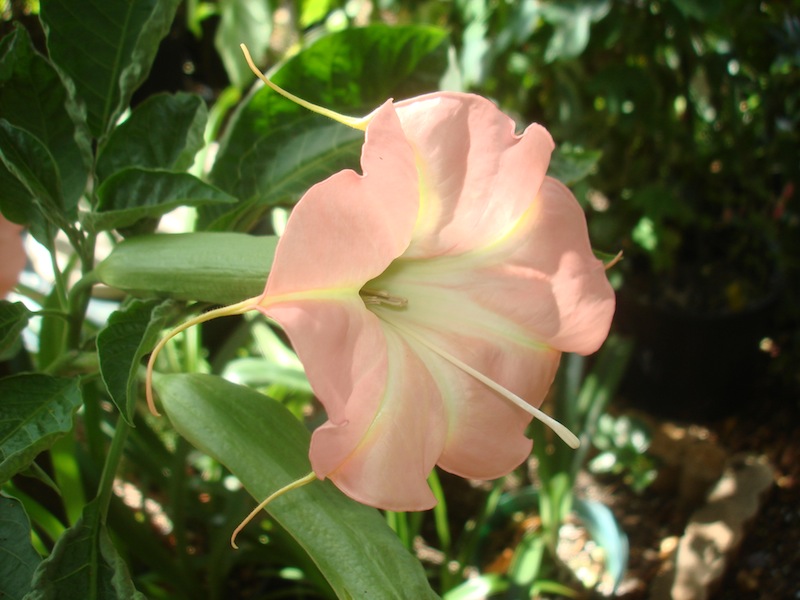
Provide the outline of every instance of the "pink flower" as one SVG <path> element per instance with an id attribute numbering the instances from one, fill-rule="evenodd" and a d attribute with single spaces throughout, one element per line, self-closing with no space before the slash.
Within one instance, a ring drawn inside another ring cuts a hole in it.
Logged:
<path id="1" fill-rule="evenodd" d="M 362 120 L 323 113 L 367 132 L 361 159 L 363 175 L 346 169 L 311 188 L 295 206 L 280 241 L 263 295 L 207 314 L 195 321 L 257 309 L 281 325 L 288 335 L 329 418 L 312 436 L 310 458 L 314 476 L 332 480 L 345 494 L 363 503 L 391 511 L 424 510 L 436 504 L 426 480 L 435 465 L 465 478 L 492 479 L 509 473 L 529 456 L 533 442 L 524 435 L 532 416 L 544 420 L 571 445 L 578 445 L 575 436 L 538 410 L 553 380 L 562 352 L 596 352 L 608 334 L 615 302 L 603 264 L 592 255 L 583 211 L 567 187 L 545 175 L 554 143 L 545 129 L 536 124 L 515 136 L 514 122 L 483 97 L 468 94 L 436 93 L 396 103 L 389 101 Z"/>
<path id="2" fill-rule="evenodd" d="M 0 213 L 0 255 L 3 259 L 0 263 L 0 299 L 4 299 L 16 285 L 20 274 L 26 263 L 26 256 L 21 236 L 22 227 L 8 221 Z"/>
<path id="3" fill-rule="evenodd" d="M 313 433 L 309 458 L 316 476 L 330 479 L 349 496 L 363 503 L 390 510 L 422 510 L 436 502 L 425 480 L 435 465 L 465 478 L 490 479 L 506 475 L 530 455 L 532 441 L 523 435 L 534 411 L 549 391 L 562 351 L 593 353 L 607 336 L 615 301 L 601 262 L 592 255 L 583 213 L 570 191 L 545 174 L 554 142 L 544 128 L 533 124 L 520 136 L 514 135 L 514 123 L 487 100 L 474 95 L 439 93 L 384 105 L 370 116 L 361 162 L 364 176 L 346 170 L 311 188 L 297 204 L 280 241 L 259 310 L 279 323 L 288 334 L 330 419 Z"/>

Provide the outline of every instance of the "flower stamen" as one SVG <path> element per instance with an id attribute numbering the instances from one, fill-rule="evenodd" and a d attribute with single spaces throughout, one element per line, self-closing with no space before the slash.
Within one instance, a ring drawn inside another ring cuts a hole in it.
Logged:
<path id="1" fill-rule="evenodd" d="M 362 289 L 359 293 L 362 299 L 366 305 L 380 305 L 389 306 L 397 308 L 403 308 L 408 306 L 408 299 L 400 296 L 394 296 L 383 290 L 373 291 L 375 290 Z"/>

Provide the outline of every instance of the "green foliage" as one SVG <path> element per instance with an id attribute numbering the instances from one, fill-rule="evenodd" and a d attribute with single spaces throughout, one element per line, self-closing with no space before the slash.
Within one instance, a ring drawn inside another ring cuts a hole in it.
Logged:
<path id="1" fill-rule="evenodd" d="M 592 437 L 592 443 L 601 452 L 589 462 L 588 467 L 593 473 L 610 473 L 623 476 L 624 481 L 640 494 L 655 480 L 657 473 L 655 460 L 647 454 L 650 444 L 650 432 L 644 422 L 627 416 L 615 417 L 605 413 L 599 418 L 596 429 Z"/>
<path id="2" fill-rule="evenodd" d="M 308 474 L 311 469 L 308 460 L 309 433 L 293 415 L 278 403 L 262 395 L 208 375 L 160 375 L 154 384 L 167 415 L 177 431 L 194 445 L 216 458 L 238 476 L 247 490 L 257 499 L 265 498 L 277 489 Z M 420 565 L 401 545 L 378 512 L 347 498 L 329 482 L 314 482 L 272 501 L 267 509 L 272 519 L 286 529 L 309 554 L 338 597 L 371 598 L 434 598 Z"/>
<path id="3" fill-rule="evenodd" d="M 0 301 L 0 360 L 11 375 L 0 378 L 0 478 L 5 493 L 0 553 L 14 551 L 13 577 L 4 577 L 2 593 L 14 598 L 169 598 L 229 597 L 226 586 L 257 566 L 258 576 L 311 597 L 433 597 L 423 570 L 377 512 L 348 500 L 328 482 L 317 483 L 275 503 L 261 533 L 253 527 L 242 535 L 246 551 L 236 554 L 228 546 L 229 533 L 253 503 L 245 491 L 232 491 L 239 480 L 258 499 L 307 469 L 308 432 L 303 423 L 313 393 L 296 357 L 263 320 L 242 320 L 207 362 L 198 331 L 189 331 L 166 351 L 161 370 L 216 371 L 277 396 L 280 402 L 213 376 L 160 376 L 158 388 L 174 426 L 141 417 L 142 362 L 165 328 L 182 315 L 185 302 L 231 303 L 260 294 L 269 271 L 278 238 L 229 231 L 269 227 L 272 207 L 293 204 L 310 185 L 345 166 L 356 167 L 363 134 L 319 118 L 258 87 L 230 114 L 239 93 L 222 92 L 209 117 L 207 102 L 196 93 L 156 93 L 131 100 L 153 65 L 161 40 L 176 23 L 177 0 L 92 0 L 78 13 L 64 0 L 42 1 L 39 32 L 17 26 L 0 40 L 0 212 L 25 226 L 53 256 L 54 278 L 43 292 L 21 287 L 27 303 Z M 422 26 L 377 26 L 320 36 L 284 62 L 274 79 L 309 100 L 355 114 L 371 110 L 388 98 L 435 90 L 447 64 L 448 38 L 442 30 Z M 266 2 L 233 1 L 212 5 L 189 4 L 195 26 L 214 13 L 221 17 L 215 41 L 231 82 L 243 89 L 252 81 L 237 44 L 246 40 L 258 61 L 269 55 L 270 6 Z M 149 234 L 167 212 L 180 207 L 199 211 L 201 225 L 228 231 Z M 93 298 L 98 282 L 110 287 L 111 315 Z M 157 534 L 151 490 L 170 529 Z M 123 488 L 129 505 L 131 487 L 145 494 L 133 510 L 116 496 Z M 201 540 L 210 555 L 196 556 L 195 540 Z M 191 450 L 176 429 L 208 454 Z M 49 491 L 29 489 L 32 476 Z M 26 328 L 26 339 L 37 338 L 28 348 L 19 341 Z M 46 56 L 33 48 L 46 39 Z M 101 240 L 112 244 L 101 256 Z"/>
<path id="4" fill-rule="evenodd" d="M 10 600 L 21 600 L 30 589 L 33 573 L 37 566 L 41 562 L 41 558 L 31 544 L 30 535 L 30 522 L 23 507 L 17 499 L 0 494 L 0 544 L 0 595 Z"/>
<path id="5" fill-rule="evenodd" d="M 58 438 L 71 431 L 74 425 L 74 415 L 82 400 L 77 379 L 59 378 L 41 374 L 22 374 L 0 379 L 0 396 L 4 400 L 0 406 L 0 482 L 6 482 L 14 475 L 28 468 L 38 454 L 52 445 Z"/>
<path id="6" fill-rule="evenodd" d="M 104 140 L 130 102 L 132 94 L 149 73 L 160 41 L 167 33 L 180 0 L 143 0 L 136 2 L 97 0 L 87 0 L 78 15 L 71 0 L 48 0 L 42 3 L 41 20 L 46 32 L 50 58 L 60 71 L 70 95 L 84 104 L 86 124 L 92 135 L 99 140 Z"/>
<path id="7" fill-rule="evenodd" d="M 294 203 L 308 187 L 343 168 L 357 168 L 363 134 L 314 114 L 280 96 L 269 88 L 261 87 L 250 94 L 232 116 L 209 178 L 213 184 L 246 201 L 232 212 L 221 209 L 205 209 L 201 211 L 200 225 L 214 229 L 249 229 L 271 206 Z M 383 26 L 348 30 L 321 38 L 269 75 L 276 84 L 308 101 L 331 109 L 366 114 L 391 97 L 400 98 L 435 89 L 446 64 L 447 38 L 440 29 L 422 27 L 390 28 Z"/>

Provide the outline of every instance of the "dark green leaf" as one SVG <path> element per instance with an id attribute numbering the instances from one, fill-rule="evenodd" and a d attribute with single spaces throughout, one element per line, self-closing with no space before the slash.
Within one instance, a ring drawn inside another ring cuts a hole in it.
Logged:
<path id="1" fill-rule="evenodd" d="M 214 457 L 231 470 L 256 499 L 262 499 L 281 487 L 309 473 L 308 450 L 311 439 L 307 429 L 280 404 L 256 392 L 236 385 L 214 376 L 192 374 L 188 375 L 163 375 L 156 378 L 155 385 L 165 411 L 178 431 L 198 448 Z M 340 598 L 422 599 L 435 597 L 427 582 L 421 564 L 404 548 L 378 511 L 349 500 L 328 481 L 312 483 L 276 499 L 266 508 L 272 517 L 291 534 L 310 556 Z"/>
<path id="2" fill-rule="evenodd" d="M 25 130 L 40 140 L 51 153 L 58 168 L 66 211 L 73 214 L 78 201 L 86 187 L 91 151 L 86 136 L 76 136 L 76 127 L 66 108 L 69 102 L 67 92 L 52 65 L 33 48 L 28 33 L 19 26 L 12 34 L 3 39 L 0 45 L 0 114 L 15 126 Z M 83 141 L 80 146 L 76 139 Z"/>
<path id="3" fill-rule="evenodd" d="M 127 421 L 132 424 L 137 394 L 138 371 L 142 357 L 150 351 L 157 341 L 158 336 L 174 309 L 172 303 L 156 301 L 135 301 L 124 309 L 114 312 L 109 318 L 107 324 L 98 334 L 97 343 L 100 372 L 110 396 L 120 412 Z"/>
<path id="4" fill-rule="evenodd" d="M 246 201 L 253 200 L 231 218 L 220 220 L 214 227 L 247 229 L 266 207 L 282 203 L 293 203 L 313 184 L 344 168 L 357 168 L 364 133 L 351 129 L 314 114 L 286 100 L 268 88 L 262 87 L 254 92 L 233 116 L 210 176 L 212 183 Z M 359 29 L 351 29 L 324 37 L 287 61 L 272 77 L 277 84 L 305 99 L 325 107 L 356 115 L 366 114 L 391 97 L 402 98 L 437 89 L 439 79 L 447 67 L 447 36 L 442 30 L 428 27 L 389 27 L 376 25 Z M 225 212 L 219 208 L 201 208 L 201 226 L 208 227 Z"/>
<path id="5" fill-rule="evenodd" d="M 72 429 L 74 413 L 81 403 L 81 394 L 77 379 L 58 378 L 40 374 L 23 374 L 0 379 L 0 473 L 0 483 L 7 481 L 10 477 L 26 468 L 40 452 L 48 448 L 57 439 Z"/>
<path id="6" fill-rule="evenodd" d="M 99 280 L 113 287 L 146 296 L 163 296 L 184 300 L 198 300 L 224 304 L 233 303 L 262 293 L 271 266 L 277 241 L 276 237 L 258 237 L 235 233 L 216 233 L 206 232 L 168 235 L 149 235 L 128 239 L 116 246 L 112 252 L 94 271 Z"/>
<path id="7" fill-rule="evenodd" d="M 25 187 L 43 214 L 58 223 L 63 217 L 72 221 L 77 214 L 73 207 L 70 211 L 64 208 L 61 180 L 55 160 L 49 150 L 37 137 L 25 130 L 14 126 L 4 119 L 0 119 L 0 158 L 6 167 Z"/>
<path id="8" fill-rule="evenodd" d="M 21 600 L 30 589 L 33 574 L 37 566 L 41 562 L 41 558 L 31 544 L 31 528 L 29 519 L 22 505 L 17 499 L 8 497 L 0 494 L 0 598 L 7 600 Z"/>
<path id="9" fill-rule="evenodd" d="M 705 21 L 713 19 L 721 12 L 723 5 L 722 0 L 672 0 L 673 4 L 687 17 L 692 17 L 700 21 Z"/>
<path id="10" fill-rule="evenodd" d="M 3 191 L 0 195 L 0 212 L 9 220 L 15 223 L 26 225 L 37 219 L 41 221 L 42 217 L 37 211 L 31 194 L 28 190 L 5 166 L 4 162 L 0 159 L 0 187 Z"/>
<path id="11" fill-rule="evenodd" d="M 230 80 L 233 85 L 240 88 L 248 88 L 252 82 L 252 74 L 242 56 L 240 44 L 246 44 L 256 62 L 260 63 L 264 58 L 269 46 L 272 29 L 272 9 L 270 0 L 239 0 L 235 1 L 222 2 L 220 6 L 221 15 L 214 41 L 217 50 Z"/>
<path id="12" fill-rule="evenodd" d="M 0 301 L 0 360 L 8 358 L 7 353 L 13 348 L 20 334 L 27 324 L 31 313 L 22 302 L 13 303 L 6 301 Z"/>
<path id="13" fill-rule="evenodd" d="M 85 505 L 81 518 L 57 542 L 50 556 L 41 562 L 35 573 L 31 592 L 24 598 L 28 600 L 145 600 L 145 596 L 135 589 L 126 565 L 115 549 L 104 526 L 100 522 L 97 500 Z"/>
<path id="14" fill-rule="evenodd" d="M 97 190 L 98 202 L 97 210 L 84 215 L 84 224 L 89 228 L 96 231 L 128 227 L 143 219 L 156 218 L 180 206 L 195 206 L 212 203 L 225 204 L 232 204 L 236 202 L 235 198 L 187 173 L 135 168 L 129 168 L 116 173 L 106 180 Z"/>
<path id="15" fill-rule="evenodd" d="M 132 94 L 146 77 L 152 65 L 160 41 L 168 32 L 180 0 L 83 0 L 79 6 L 72 0 L 47 0 L 41 4 L 40 17 L 46 32 L 50 58 L 71 81 L 78 96 L 86 105 L 86 117 L 90 131 L 97 138 L 103 138 L 128 104 Z"/>
<path id="16" fill-rule="evenodd" d="M 135 108 L 128 119 L 113 130 L 98 158 L 97 173 L 101 181 L 127 167 L 135 167 L 181 171 L 191 166 L 195 155 L 204 143 L 203 136 L 208 112 L 202 99 L 194 94 L 179 93 L 174 95 L 162 94 L 151 96 Z"/>

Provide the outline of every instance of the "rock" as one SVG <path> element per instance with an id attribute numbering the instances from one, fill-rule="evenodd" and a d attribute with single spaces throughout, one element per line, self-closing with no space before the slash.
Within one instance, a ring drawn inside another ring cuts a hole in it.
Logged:
<path id="1" fill-rule="evenodd" d="M 773 470 L 765 458 L 747 454 L 734 456 L 727 463 L 721 477 L 708 494 L 705 504 L 694 512 L 665 570 L 658 574 L 652 584 L 650 598 L 654 600 L 703 600 L 709 597 L 710 591 L 723 575 L 727 565 L 743 539 L 745 525 L 757 514 L 766 491 L 772 487 L 774 478 Z"/>

